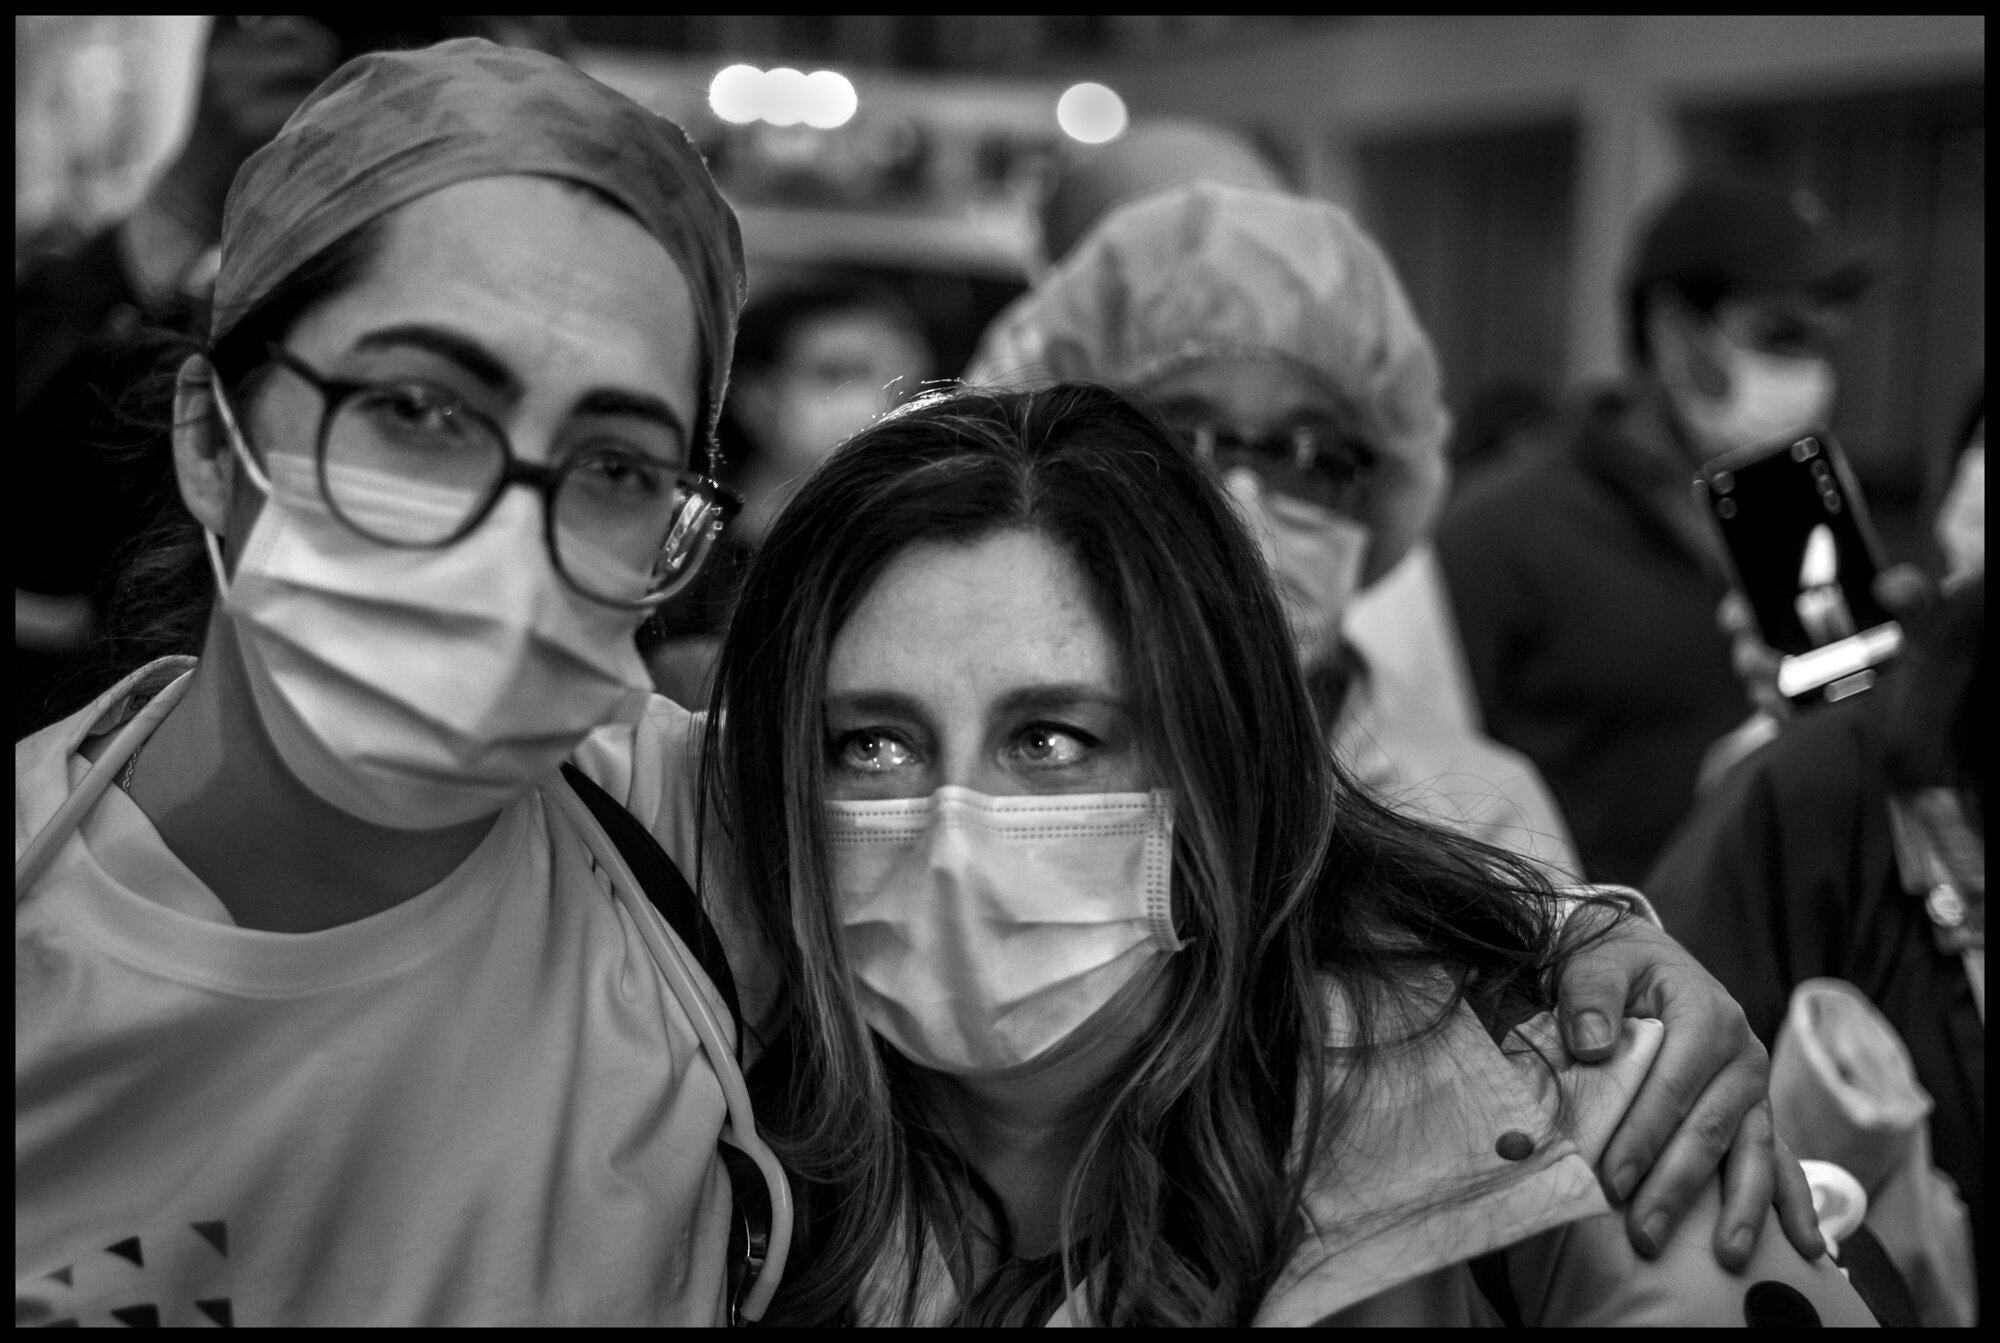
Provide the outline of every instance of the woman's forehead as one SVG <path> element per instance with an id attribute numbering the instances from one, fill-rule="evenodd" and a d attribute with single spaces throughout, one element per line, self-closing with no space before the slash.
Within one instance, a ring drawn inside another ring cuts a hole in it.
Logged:
<path id="1" fill-rule="evenodd" d="M 915 696 L 939 705 L 969 708 L 1039 684 L 1091 687 L 1113 696 L 1123 688 L 1122 662 L 1115 633 L 1099 612 L 1081 568 L 1061 547 L 1034 532 L 1008 531 L 969 544 L 919 543 L 892 559 L 837 635 L 828 661 L 828 694 L 885 691 Z"/>
<path id="2" fill-rule="evenodd" d="M 1307 415 L 1342 416 L 1346 408 L 1324 379 L 1289 358 L 1245 352 L 1189 359 L 1141 383 L 1135 390 L 1153 403 L 1198 407 L 1219 418 L 1243 424 L 1292 419 Z"/>
<path id="3" fill-rule="evenodd" d="M 630 216 L 569 184 L 546 178 L 511 176 L 459 182 L 401 206 L 383 219 L 381 246 L 360 281 L 301 320 L 297 338 L 334 357 L 372 329 L 407 324 L 435 325 L 465 332 L 502 358 L 532 391 L 537 378 L 577 374 L 598 382 L 649 389 L 665 397 L 693 424 L 701 338 L 689 284 L 668 251 Z"/>

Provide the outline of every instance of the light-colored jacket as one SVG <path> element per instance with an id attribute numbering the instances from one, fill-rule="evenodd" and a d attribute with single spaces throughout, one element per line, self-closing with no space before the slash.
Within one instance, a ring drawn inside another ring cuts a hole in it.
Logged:
<path id="1" fill-rule="evenodd" d="M 1519 1322 L 1530 1325 L 1742 1325 L 1765 1322 L 1805 1322 L 1806 1311 L 1827 1325 L 1873 1325 L 1871 1313 L 1829 1260 L 1805 1261 L 1790 1246 L 1770 1213 L 1745 1274 L 1731 1276 L 1715 1262 L 1711 1244 L 1720 1209 L 1719 1180 L 1713 1180 L 1655 1260 L 1640 1259 L 1599 1186 L 1594 1167 L 1653 1063 L 1664 1033 L 1657 1020 L 1627 1020 L 1614 1058 L 1599 1066 L 1575 1064 L 1561 1046 L 1553 1015 L 1535 1017 L 1497 1046 L 1470 1011 L 1461 1007 L 1433 1039 L 1389 1054 L 1318 1165 L 1304 1208 L 1311 1228 L 1254 1317 L 1256 1325 L 1463 1326 Z M 958 1297 L 933 1245 L 922 1276 L 920 1322 L 947 1322 Z M 900 1277 L 888 1271 L 863 1292 L 862 1320 L 885 1322 L 895 1317 Z M 1052 1327 L 1089 1323 L 1087 1294 L 1080 1288 L 1055 1312 Z M 1476 1281 L 1471 1262 L 1496 1252 L 1504 1286 Z M 1345 1016 L 1336 1002 L 1334 1040 Z"/>

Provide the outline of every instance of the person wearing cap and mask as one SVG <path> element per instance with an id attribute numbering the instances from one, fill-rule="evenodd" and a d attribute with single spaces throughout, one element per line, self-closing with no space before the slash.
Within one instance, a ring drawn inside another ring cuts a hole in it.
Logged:
<path id="1" fill-rule="evenodd" d="M 743 286 L 737 223 L 681 130 L 551 57 L 467 39 L 343 65 L 240 170 L 228 197 L 208 342 L 180 366 L 171 433 L 183 511 L 149 560 L 157 572 L 189 557 L 180 590 L 194 653 L 147 663 L 75 715 L 16 745 L 16 1322 L 60 1325 L 711 1324 L 727 1318 L 751 1266 L 732 1282 L 732 1185 L 718 1141 L 726 1126 L 781 1209 L 785 1185 L 746 1108 L 726 1001 L 734 980 L 657 913 L 641 857 L 695 872 L 690 716 L 652 694 L 632 637 L 643 617 L 690 579 L 728 509 L 709 450 Z M 770 1225 L 774 1270 L 788 1240 L 781 1217 Z"/>
<path id="2" fill-rule="evenodd" d="M 1220 468 L 1276 579 L 1298 657 L 1327 736 L 1363 787 L 1393 804 L 1562 869 L 1569 859 L 1562 823 L 1527 761 L 1460 729 L 1354 655 L 1342 636 L 1342 617 L 1354 593 L 1379 580 L 1428 530 L 1447 484 L 1443 448 L 1449 427 L 1433 351 L 1383 253 L 1339 206 L 1281 193 L 1197 180 L 1113 208 L 1059 265 L 989 328 L 966 374 L 967 382 L 1035 386 L 1069 378 L 1105 382 L 1143 396 Z M 1659 1236 L 1640 1233 L 1652 1191 L 1675 1185 L 1722 1154 L 1718 1146 L 1669 1176 L 1653 1175 L 1628 1214 L 1643 1252 L 1652 1254 Z M 1636 1188 L 1622 1147 L 1662 1121 L 1655 1115 L 1633 1120 L 1603 1164 L 1615 1199 Z M 1675 1044 L 1673 1067 L 1703 1110 L 1719 1103 L 1722 1093 Z M 1571 1028 L 1564 1041 L 1581 1058 L 1603 1059 L 1596 1037 Z M 1683 952 L 1641 922 L 1633 935 L 1658 937 L 1661 953 L 1679 960 Z M 1718 1237 L 1718 1257 L 1735 1267 L 1744 1261 Z M 1737 1121 L 1717 1116 L 1714 1134 L 1731 1133 Z M 1596 1012 L 1622 1012 L 1616 991 Z M 1754 1170 L 1756 1160 L 1731 1160 L 1731 1170 Z M 1706 975 L 1690 960 L 1681 962 L 1697 981 Z"/>
<path id="3" fill-rule="evenodd" d="M 1438 551 L 1487 732 L 1537 763 L 1570 822 L 1585 871 L 1595 881 L 1638 881 L 1692 801 L 1698 769 L 1708 746 L 1736 726 L 1747 707 L 1715 614 L 1729 584 L 1721 546 L 1690 492 L 1699 462 L 1797 430 L 1825 426 L 1835 391 L 1833 357 L 1849 328 L 1849 304 L 1874 271 L 1867 254 L 1838 232 L 1810 193 L 1720 178 L 1689 184 L 1658 210 L 1638 239 L 1625 293 L 1631 383 L 1592 405 L 1557 455 L 1501 469 L 1463 493 L 1439 529 Z"/>
<path id="4" fill-rule="evenodd" d="M 1427 534 L 1447 485 L 1444 445 L 1449 429 L 1435 354 L 1385 257 L 1342 208 L 1286 194 L 1203 181 L 1168 188 L 1112 210 L 1060 265 L 990 329 L 966 377 L 972 382 L 1027 382 L 1059 376 L 1107 382 L 1143 396 L 1220 468 L 1280 581 L 1299 655 L 1334 744 L 1365 786 L 1475 835 L 1571 872 L 1575 868 L 1562 819 L 1528 761 L 1453 724 L 1400 678 L 1380 673 L 1351 643 L 1342 626 L 1357 594 L 1380 580 Z"/>

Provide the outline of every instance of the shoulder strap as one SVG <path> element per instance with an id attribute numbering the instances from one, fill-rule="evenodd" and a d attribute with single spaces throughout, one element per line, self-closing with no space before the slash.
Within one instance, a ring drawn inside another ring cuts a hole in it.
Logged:
<path id="1" fill-rule="evenodd" d="M 601 825 L 644 890 L 647 899 L 693 953 L 699 965 L 719 991 L 741 1035 L 743 1024 L 736 986 L 720 938 L 691 885 L 657 840 L 631 813 L 572 763 L 561 765 L 563 776 Z"/>
<path id="2" fill-rule="evenodd" d="M 1499 1317 L 1505 1328 L 1524 1328 L 1524 1320 L 1509 1277 L 1503 1249 L 1478 1256 L 1466 1262 L 1476 1287 Z"/>

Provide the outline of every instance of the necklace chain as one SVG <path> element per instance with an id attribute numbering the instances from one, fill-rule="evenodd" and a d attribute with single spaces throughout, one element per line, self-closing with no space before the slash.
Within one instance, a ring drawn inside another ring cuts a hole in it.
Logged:
<path id="1" fill-rule="evenodd" d="M 132 754 L 117 780 L 118 787 L 129 794 L 137 762 L 146 742 L 142 741 Z"/>

